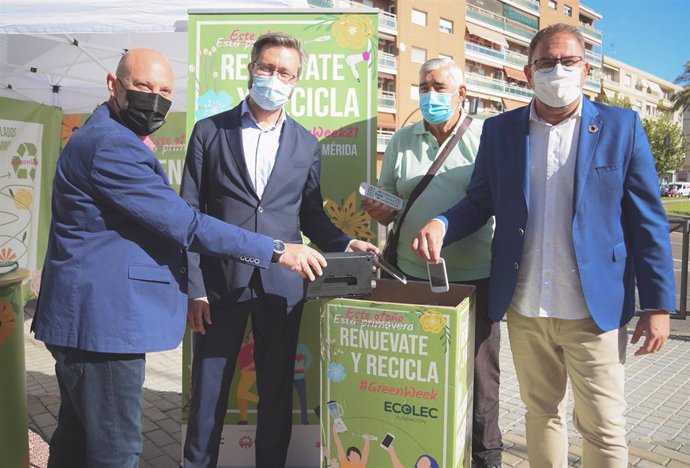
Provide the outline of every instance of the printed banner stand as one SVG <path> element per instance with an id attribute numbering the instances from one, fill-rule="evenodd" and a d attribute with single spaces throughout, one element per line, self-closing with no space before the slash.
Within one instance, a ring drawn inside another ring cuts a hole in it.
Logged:
<path id="1" fill-rule="evenodd" d="M 393 280 L 379 280 L 372 295 L 363 300 L 342 298 L 321 301 L 321 358 L 322 382 L 320 403 L 321 425 L 321 467 L 365 466 L 372 467 L 412 468 L 417 466 L 449 468 L 469 467 L 471 458 L 471 425 L 473 378 L 474 322 L 474 286 L 452 285 L 447 293 L 437 294 L 431 293 L 428 282 L 409 282 L 405 287 Z"/>

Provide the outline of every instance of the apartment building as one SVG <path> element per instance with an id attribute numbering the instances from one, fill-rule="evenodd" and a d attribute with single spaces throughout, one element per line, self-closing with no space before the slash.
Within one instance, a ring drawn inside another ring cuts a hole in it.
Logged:
<path id="1" fill-rule="evenodd" d="M 672 112 L 673 103 L 671 99 L 674 94 L 682 89 L 680 86 L 608 56 L 604 56 L 601 75 L 601 94 L 596 98 L 600 100 L 606 97 L 610 98 L 617 96 L 628 101 L 633 109 L 639 113 L 641 119 L 656 119 L 665 114 L 671 114 L 672 121 L 683 127 L 683 115 L 681 111 Z M 690 181 L 690 155 L 687 155 L 683 168 L 671 177 L 671 181 Z"/>
<path id="2" fill-rule="evenodd" d="M 464 105 L 467 112 L 483 118 L 525 105 L 532 99 L 532 91 L 528 88 L 523 68 L 526 63 L 529 42 L 539 29 L 558 22 L 568 23 L 580 28 L 586 42 L 586 57 L 593 66 L 583 91 L 592 99 L 601 93 L 602 36 L 595 24 L 602 16 L 577 0 L 365 0 L 358 2 L 343 0 L 309 0 L 313 6 L 353 7 L 363 6 L 379 8 L 378 107 L 377 149 L 380 157 L 395 130 L 422 118 L 419 110 L 418 71 L 421 64 L 429 58 L 448 57 L 454 60 L 464 69 L 468 95 Z"/>

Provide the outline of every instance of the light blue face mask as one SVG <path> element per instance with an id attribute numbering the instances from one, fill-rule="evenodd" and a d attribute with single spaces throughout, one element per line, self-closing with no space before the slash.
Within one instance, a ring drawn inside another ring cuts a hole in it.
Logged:
<path id="1" fill-rule="evenodd" d="M 288 101 L 292 92 L 293 86 L 280 80 L 275 76 L 269 76 L 253 75 L 253 81 L 249 93 L 253 100 L 263 109 L 270 111 L 274 111 L 283 107 Z"/>
<path id="2" fill-rule="evenodd" d="M 453 110 L 452 101 L 453 93 L 439 93 L 435 91 L 419 94 L 420 100 L 420 109 L 424 119 L 431 124 L 439 124 L 445 122 L 451 118 L 453 114 Z"/>

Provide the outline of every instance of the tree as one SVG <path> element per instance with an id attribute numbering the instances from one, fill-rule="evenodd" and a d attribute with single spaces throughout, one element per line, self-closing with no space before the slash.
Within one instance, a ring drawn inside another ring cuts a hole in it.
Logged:
<path id="1" fill-rule="evenodd" d="M 673 99 L 674 102 L 673 111 L 681 110 L 686 111 L 690 111 L 690 61 L 687 61 L 684 66 L 684 72 L 676 78 L 675 83 L 684 86 L 682 90 L 674 94 Z"/>
<path id="2" fill-rule="evenodd" d="M 602 97 L 601 102 L 605 104 L 624 108 L 631 109 L 632 107 L 629 98 L 625 97 L 620 97 L 616 92 L 613 97 L 610 98 L 605 95 Z"/>
<path id="3" fill-rule="evenodd" d="M 672 121 L 669 115 L 665 115 L 657 120 L 643 119 L 643 126 L 648 138 L 658 175 L 662 179 L 667 173 L 677 171 L 682 165 L 685 157 L 687 145 L 687 141 L 680 126 Z"/>

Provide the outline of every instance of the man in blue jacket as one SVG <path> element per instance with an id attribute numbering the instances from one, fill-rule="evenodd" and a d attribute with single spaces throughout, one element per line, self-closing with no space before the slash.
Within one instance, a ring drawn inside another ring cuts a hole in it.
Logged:
<path id="1" fill-rule="evenodd" d="M 134 49 L 123 55 L 115 74 L 107 74 L 109 101 L 97 107 L 85 125 L 74 133 L 58 161 L 53 187 L 51 229 L 36 314 L 32 326 L 38 339 L 44 341 L 55 359 L 61 402 L 57 427 L 50 443 L 50 467 L 137 468 L 142 447 L 141 419 L 145 353 L 175 348 L 183 336 L 187 305 L 187 271 L 185 250 L 192 250 L 267 270 L 274 255 L 274 238 L 247 231 L 199 213 L 176 194 L 154 154 L 145 143 L 146 138 L 163 124 L 173 96 L 174 76 L 168 60 L 152 49 Z M 301 245 L 287 245 L 278 262 L 312 280 L 326 263 L 320 253 Z"/>
<path id="2" fill-rule="evenodd" d="M 485 121 L 475 168 L 466 198 L 421 229 L 411 246 L 420 257 L 437 262 L 441 246 L 458 240 L 482 226 L 494 214 L 496 221 L 490 282 L 490 313 L 493 320 L 500 320 L 507 312 L 510 341 L 522 399 L 525 404 L 529 464 L 540 467 L 567 467 L 566 394 L 567 379 L 571 380 L 575 404 L 574 421 L 583 438 L 582 464 L 586 467 L 627 467 L 624 384 L 626 326 L 635 313 L 635 282 L 643 311 L 630 341 L 634 344 L 645 334 L 645 341 L 636 356 L 661 350 L 669 334 L 669 312 L 675 310 L 674 276 L 667 220 L 659 196 L 653 157 L 636 112 L 594 103 L 583 97 L 581 89 L 589 70 L 582 36 L 576 27 L 557 23 L 537 32 L 529 47 L 529 63 L 523 68 L 536 97 L 530 105 Z"/>

